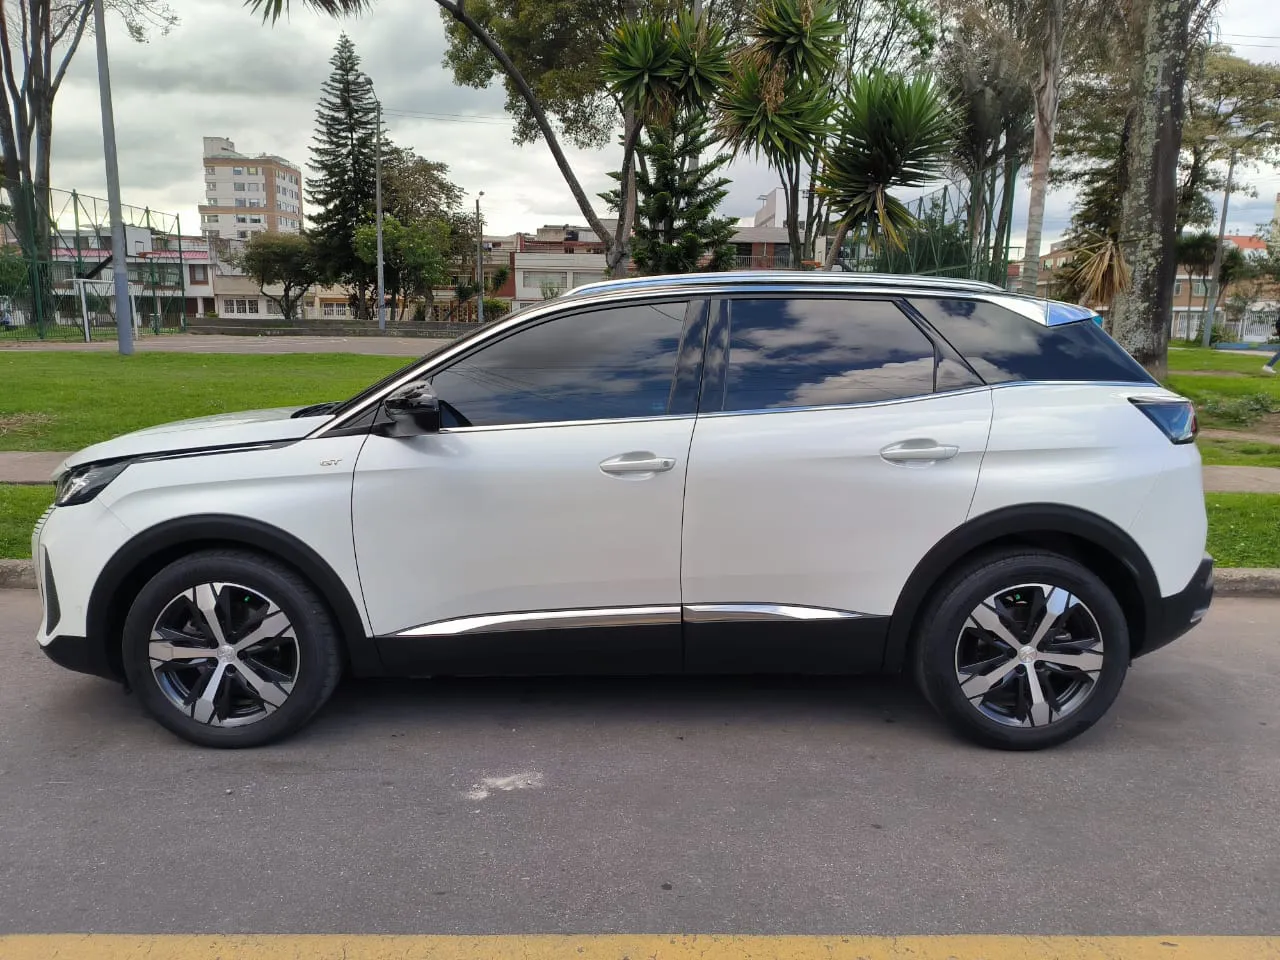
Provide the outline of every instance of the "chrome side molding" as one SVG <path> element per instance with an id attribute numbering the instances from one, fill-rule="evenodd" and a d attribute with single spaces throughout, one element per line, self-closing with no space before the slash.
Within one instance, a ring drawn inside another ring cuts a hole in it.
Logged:
<path id="1" fill-rule="evenodd" d="M 673 606 L 638 606 L 515 612 L 465 617 L 438 621 L 406 629 L 394 635 L 400 637 L 420 637 L 453 636 L 474 633 L 508 632 L 544 629 L 639 626 L 646 625 L 676 624 L 680 623 L 680 607 Z"/>
<path id="2" fill-rule="evenodd" d="M 721 623 L 766 621 L 791 622 L 859 619 L 867 615 L 856 612 L 801 605 L 765 603 L 702 603 L 684 605 L 634 606 L 512 612 L 447 619 L 404 629 L 393 636 L 423 638 L 485 633 L 527 631 L 540 629 L 599 628 L 678 624 L 682 621 L 693 623 Z"/>
<path id="3" fill-rule="evenodd" d="M 773 621 L 784 622 L 826 620 L 849 620 L 863 618 L 865 614 L 849 611 L 801 605 L 762 603 L 700 603 L 684 605 L 683 610 L 683 620 L 693 623 L 755 621 Z"/>

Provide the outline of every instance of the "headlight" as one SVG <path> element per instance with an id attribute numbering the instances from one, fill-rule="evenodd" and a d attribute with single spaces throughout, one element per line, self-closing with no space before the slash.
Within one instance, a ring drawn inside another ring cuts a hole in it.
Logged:
<path id="1" fill-rule="evenodd" d="M 55 505 L 60 507 L 81 504 L 92 500 L 116 477 L 129 465 L 130 461 L 125 460 L 103 464 L 91 464 L 72 469 L 63 475 L 58 481 L 56 490 Z"/>

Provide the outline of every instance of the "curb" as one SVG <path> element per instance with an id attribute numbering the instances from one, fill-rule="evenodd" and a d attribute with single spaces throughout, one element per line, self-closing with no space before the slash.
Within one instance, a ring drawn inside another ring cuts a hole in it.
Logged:
<path id="1" fill-rule="evenodd" d="M 1280 598 L 1280 568 L 1220 568 L 1214 570 L 1215 588 L 1215 597 Z M 35 571 L 31 560 L 0 559 L 0 589 L 27 588 L 34 589 L 36 585 Z"/>
<path id="2" fill-rule="evenodd" d="M 0 588 L 26 588 L 35 589 L 36 581 L 34 566 L 31 560 L 0 559 Z"/>

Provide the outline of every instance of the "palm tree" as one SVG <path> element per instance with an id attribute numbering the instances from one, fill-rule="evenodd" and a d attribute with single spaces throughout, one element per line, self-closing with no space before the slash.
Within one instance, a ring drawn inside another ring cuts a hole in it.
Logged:
<path id="1" fill-rule="evenodd" d="M 830 129 L 833 101 L 831 82 L 842 31 L 832 0 L 759 0 L 751 30 L 751 42 L 734 57 L 731 72 L 719 98 L 719 134 L 735 154 L 761 157 L 782 176 L 786 197 L 788 238 L 792 264 L 798 267 L 803 260 L 803 244 L 799 228 L 801 181 L 809 167 L 818 162 Z"/>
<path id="2" fill-rule="evenodd" d="M 905 234 L 917 224 L 914 217 L 902 202 L 889 194 L 890 189 L 919 186 L 940 175 L 946 166 L 956 125 L 950 103 L 933 77 L 921 74 L 908 78 L 895 74 L 875 72 L 854 79 L 838 116 L 836 141 L 830 149 L 818 181 L 839 221 L 827 255 L 827 266 L 833 264 L 846 235 L 850 229 L 864 230 L 873 248 L 882 239 L 893 249 L 903 249 Z"/>

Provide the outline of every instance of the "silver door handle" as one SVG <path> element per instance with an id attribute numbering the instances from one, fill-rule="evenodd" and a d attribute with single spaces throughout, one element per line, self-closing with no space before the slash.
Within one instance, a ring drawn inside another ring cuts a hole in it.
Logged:
<path id="1" fill-rule="evenodd" d="M 612 475 L 667 472 L 674 467 L 676 462 L 674 458 L 658 457 L 648 452 L 622 454 L 599 463 L 599 467 L 602 472 Z"/>
<path id="2" fill-rule="evenodd" d="M 917 463 L 934 462 L 951 459 L 959 453 L 959 446 L 939 444 L 931 440 L 909 440 L 887 446 L 880 451 L 880 455 L 884 460 L 894 463 Z"/>

